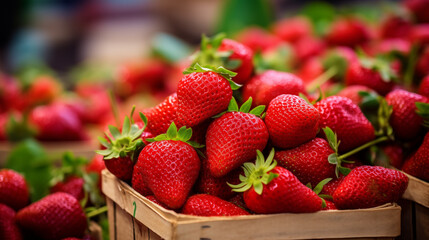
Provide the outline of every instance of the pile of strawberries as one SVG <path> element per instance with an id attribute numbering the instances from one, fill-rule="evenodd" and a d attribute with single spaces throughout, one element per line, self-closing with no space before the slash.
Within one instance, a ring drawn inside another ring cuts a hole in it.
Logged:
<path id="1" fill-rule="evenodd" d="M 94 158 L 89 164 L 82 165 L 82 158 L 76 158 L 69 154 L 65 154 L 63 160 L 62 167 L 56 170 L 55 178 L 53 178 L 51 183 L 50 194 L 38 200 L 31 203 L 32 190 L 30 186 L 22 175 L 13 170 L 7 169 L 0 169 L 0 239 L 10 240 L 33 239 L 54 240 L 65 239 L 74 240 L 81 239 L 90 240 L 91 238 L 88 232 L 88 224 L 89 218 L 95 216 L 95 213 L 101 213 L 100 208 L 95 208 L 101 204 L 104 204 L 104 199 L 102 199 L 100 194 L 101 188 L 101 171 L 105 168 L 102 159 L 99 157 Z"/>
<path id="2" fill-rule="evenodd" d="M 276 213 L 305 213 L 323 210 L 369 208 L 399 200 L 408 186 L 408 177 L 400 171 L 385 167 L 390 165 L 429 182 L 429 137 L 426 130 L 429 104 L 429 67 L 427 63 L 429 25 L 411 21 L 398 15 L 390 15 L 379 26 L 371 27 L 355 17 L 339 17 L 323 37 L 316 37 L 308 20 L 300 17 L 280 21 L 274 24 L 272 33 L 262 29 L 250 28 L 237 35 L 236 40 L 226 38 L 221 34 L 208 38 L 203 36 L 200 49 L 187 60 L 188 65 L 177 85 L 177 90 L 155 107 L 143 110 L 136 118 L 132 114 L 125 118 L 121 128 L 110 126 L 104 138 L 100 138 L 103 148 L 97 152 L 103 156 L 107 169 L 120 179 L 127 182 L 142 195 L 164 207 L 180 213 L 202 216 L 223 216 Z M 293 52 L 288 61 L 280 54 L 283 47 Z M 411 13 L 417 15 L 410 1 L 405 1 Z M 398 28 L 407 33 L 396 34 Z"/>

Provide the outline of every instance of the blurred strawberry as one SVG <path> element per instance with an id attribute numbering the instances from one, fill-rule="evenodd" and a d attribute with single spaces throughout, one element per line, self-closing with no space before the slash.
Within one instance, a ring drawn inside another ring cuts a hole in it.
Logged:
<path id="1" fill-rule="evenodd" d="M 326 206 L 321 210 L 338 210 L 338 209 L 333 202 L 326 200 L 325 201 Z"/>
<path id="2" fill-rule="evenodd" d="M 428 98 L 429 98 L 429 75 L 428 75 L 424 78 L 423 78 L 420 84 L 418 91 L 419 94 Z"/>
<path id="3" fill-rule="evenodd" d="M 248 27 L 236 35 L 235 39 L 239 42 L 250 48 L 254 52 L 261 52 L 270 48 L 277 46 L 281 41 L 277 36 L 273 35 L 265 30 L 259 27 Z"/>
<path id="4" fill-rule="evenodd" d="M 310 22 L 307 18 L 301 17 L 296 17 L 292 18 L 288 18 L 283 20 L 278 21 L 274 24 L 272 28 L 275 35 L 276 35 L 284 41 L 288 42 L 293 43 L 304 37 L 310 36 L 312 33 L 312 27 Z"/>
<path id="5" fill-rule="evenodd" d="M 18 227 L 15 221 L 15 217 L 16 215 L 15 211 L 6 205 L 0 203 L 0 217 L 1 215 L 0 222 L 0 239 L 5 240 L 22 240 L 23 238 L 19 228 Z"/>
<path id="6" fill-rule="evenodd" d="M 326 48 L 326 44 L 321 40 L 311 36 L 306 36 L 308 37 L 303 37 L 296 41 L 293 45 L 297 60 L 298 63 L 304 62 L 309 59 L 320 55 L 324 52 Z"/>
<path id="7" fill-rule="evenodd" d="M 381 38 L 386 39 L 393 39 L 400 38 L 405 39 L 408 37 L 412 27 L 412 23 L 408 20 L 400 16 L 392 15 L 388 15 L 382 22 L 379 28 L 379 34 Z"/>
<path id="8" fill-rule="evenodd" d="M 86 167 L 86 172 L 89 173 L 93 173 L 97 174 L 98 178 L 98 182 L 97 185 L 100 191 L 101 191 L 101 182 L 102 184 L 101 177 L 101 172 L 106 168 L 105 164 L 103 160 L 103 156 L 98 154 L 95 154 L 95 155 L 93 158 Z"/>
<path id="9" fill-rule="evenodd" d="M 371 38 L 370 33 L 368 27 L 364 23 L 357 19 L 353 18 L 342 18 L 335 21 L 332 25 L 326 37 L 327 42 L 331 45 L 338 46 L 342 46 L 355 47 L 367 42 Z"/>
<path id="10" fill-rule="evenodd" d="M 324 73 L 324 67 L 320 59 L 316 58 L 311 58 L 306 61 L 301 65 L 296 74 L 297 76 L 303 80 L 306 84 L 311 82 Z"/>
<path id="11" fill-rule="evenodd" d="M 425 77 L 423 76 L 429 75 L 429 46 L 428 46 L 423 49 L 423 50 L 417 61 L 416 68 L 415 67 L 416 73 L 416 75 L 420 77 Z"/>
<path id="12" fill-rule="evenodd" d="M 393 144 L 388 144 L 384 146 L 381 147 L 382 150 L 387 157 L 389 161 L 390 165 L 398 169 L 401 169 L 403 164 L 404 158 L 404 151 L 401 145 L 392 143 Z"/>
<path id="13" fill-rule="evenodd" d="M 29 202 L 29 190 L 26 181 L 22 175 L 12 170 L 6 169 L 2 169 L 0 172 L 0 203 L 7 205 L 15 210 L 18 210 L 26 206 Z"/>
<path id="14" fill-rule="evenodd" d="M 82 84 L 77 86 L 75 90 L 80 97 L 84 100 L 85 107 L 85 111 L 84 115 L 85 123 L 92 123 L 99 124 L 103 123 L 107 119 L 112 118 L 111 108 L 109 96 L 104 86 L 93 84 Z"/>
<path id="15" fill-rule="evenodd" d="M 0 112 L 2 112 L 10 110 L 17 110 L 21 111 L 24 110 L 25 106 L 25 97 L 23 97 L 21 92 L 20 87 L 15 79 L 12 78 L 4 75 L 0 75 Z"/>
<path id="16" fill-rule="evenodd" d="M 61 85 L 53 77 L 49 76 L 44 76 L 42 75 L 33 80 L 30 86 L 29 86 L 24 90 L 24 94 L 28 106 L 34 106 L 42 104 L 46 104 L 50 103 L 60 95 L 61 89 Z"/>
<path id="17" fill-rule="evenodd" d="M 420 44 L 421 45 L 428 45 L 429 43 L 429 23 L 425 24 L 420 24 L 413 26 L 413 27 L 409 36 L 411 42 Z"/>
<path id="18" fill-rule="evenodd" d="M 429 17 L 427 13 L 429 12 L 429 2 L 426 0 L 405 0 L 404 3 L 405 7 L 406 7 L 412 12 L 419 22 L 429 22 Z"/>
<path id="19" fill-rule="evenodd" d="M 409 41 L 402 39 L 398 38 L 394 39 L 393 38 L 391 39 L 381 40 L 381 41 L 375 44 L 374 45 L 374 55 L 379 54 L 399 53 L 400 54 L 407 57 L 410 52 L 411 48 L 411 44 Z"/>
<path id="20" fill-rule="evenodd" d="M 364 96 L 360 93 L 365 92 L 371 94 L 376 95 L 376 92 L 370 88 L 360 85 L 351 85 L 353 86 L 348 86 L 341 90 L 337 95 L 338 96 L 340 96 L 348 98 L 355 104 L 359 106 L 362 102 L 364 98 Z"/>
<path id="21" fill-rule="evenodd" d="M 50 191 L 51 193 L 62 192 L 67 193 L 74 197 L 79 201 L 83 199 L 84 197 L 84 188 L 83 190 L 84 183 L 84 179 L 80 177 L 74 176 L 70 176 L 62 182 L 58 182 L 58 183 L 51 187 Z"/>

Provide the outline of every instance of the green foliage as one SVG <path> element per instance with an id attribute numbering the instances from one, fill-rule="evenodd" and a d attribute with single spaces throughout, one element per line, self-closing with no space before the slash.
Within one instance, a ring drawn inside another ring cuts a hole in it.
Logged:
<path id="1" fill-rule="evenodd" d="M 170 63 L 174 63 L 179 61 L 185 58 L 191 54 L 192 48 L 188 44 L 176 37 L 172 35 L 165 33 L 161 33 L 156 35 L 152 41 L 152 50 L 156 56 L 159 56 Z"/>
<path id="2" fill-rule="evenodd" d="M 232 81 L 232 77 L 236 76 L 237 74 L 224 68 L 225 67 L 220 66 L 216 68 L 208 66 L 204 66 L 204 67 L 197 63 L 184 71 L 183 74 L 189 74 L 195 72 L 214 72 L 219 74 L 227 80 L 230 84 L 232 90 L 236 90 L 240 88 L 242 86 Z"/>
<path id="3" fill-rule="evenodd" d="M 314 27 L 315 33 L 320 36 L 326 34 L 329 27 L 331 23 L 335 20 L 336 16 L 336 12 L 335 8 L 331 4 L 321 1 L 312 1 L 304 6 L 302 10 L 301 9 L 301 14 L 310 19 Z"/>
<path id="4" fill-rule="evenodd" d="M 186 143 L 190 145 L 195 148 L 202 148 L 205 146 L 190 140 L 192 136 L 192 129 L 190 128 L 186 128 L 186 126 L 182 126 L 178 131 L 177 127 L 173 121 L 169 127 L 166 133 L 165 134 L 161 134 L 153 138 L 145 139 L 149 142 L 164 141 L 168 140 L 181 141 Z"/>
<path id="5" fill-rule="evenodd" d="M 22 174 L 26 180 L 29 186 L 32 202 L 36 201 L 42 198 L 48 194 L 50 186 L 50 181 L 52 177 L 52 164 L 42 146 L 35 141 L 31 139 L 22 142 L 15 146 L 12 150 L 10 154 L 7 159 L 6 168 L 14 170 Z"/>
<path id="6" fill-rule="evenodd" d="M 422 117 L 424 121 L 423 122 L 423 126 L 426 126 L 424 127 L 429 128 L 429 104 L 427 103 L 420 102 L 416 102 L 415 104 L 417 109 L 416 112 L 416 113 Z"/>
<path id="7" fill-rule="evenodd" d="M 16 119 L 16 118 L 11 114 L 6 124 L 6 131 L 7 139 L 12 142 L 17 142 L 34 137 L 37 133 L 37 131 L 34 126 L 30 125 L 28 121 L 28 113 L 24 113 L 21 120 Z"/>

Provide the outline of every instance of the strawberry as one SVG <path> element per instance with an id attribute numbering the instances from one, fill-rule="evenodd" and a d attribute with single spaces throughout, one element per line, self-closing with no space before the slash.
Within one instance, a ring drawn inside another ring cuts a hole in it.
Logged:
<path id="1" fill-rule="evenodd" d="M 248 212 L 233 204 L 225 200 L 223 200 L 215 196 L 210 195 L 206 194 L 198 194 L 192 196 L 188 199 L 183 207 L 182 212 L 184 214 L 200 216 L 233 216 L 246 215 L 250 215 Z"/>
<path id="2" fill-rule="evenodd" d="M 228 200 L 228 201 L 241 208 L 247 211 L 249 211 L 246 206 L 243 198 L 242 194 L 236 194 L 236 195 Z"/>
<path id="3" fill-rule="evenodd" d="M 408 56 L 411 50 L 411 44 L 410 42 L 403 39 L 387 39 L 379 42 L 373 45 L 374 46 L 374 50 L 373 50 L 375 54 L 389 54 L 394 53 L 399 54 L 404 56 Z"/>
<path id="4" fill-rule="evenodd" d="M 82 237 L 87 226 L 87 221 L 84 212 L 79 204 L 78 200 L 72 196 L 66 193 L 55 193 L 45 197 L 38 201 L 22 209 L 17 213 L 16 218 L 17 223 L 23 230 L 32 232 L 36 236 L 40 237 L 47 240 L 53 240 L 68 237 Z"/>
<path id="5" fill-rule="evenodd" d="M 409 36 L 409 40 L 414 43 L 425 46 L 429 44 L 429 23 L 425 23 L 427 24 L 422 24 L 414 25 Z"/>
<path id="6" fill-rule="evenodd" d="M 7 205 L 15 210 L 18 210 L 26 206 L 29 202 L 29 192 L 27 183 L 22 175 L 12 170 L 6 169 L 2 169 L 0 172 L 0 203 Z"/>
<path id="7" fill-rule="evenodd" d="M 214 177 L 210 172 L 209 164 L 206 158 L 201 158 L 201 169 L 199 177 L 195 185 L 198 193 L 209 194 L 218 197 L 222 199 L 227 199 L 231 198 L 237 194 L 232 191 L 231 187 L 229 187 L 227 183 L 238 184 L 239 182 L 239 176 L 242 172 L 242 169 L 239 168 L 232 171 L 226 175 L 222 177 Z"/>
<path id="8" fill-rule="evenodd" d="M 312 28 L 311 24 L 309 20 L 303 17 L 293 17 L 295 18 L 290 18 L 279 21 L 276 22 L 273 26 L 273 31 L 275 35 L 276 35 L 284 41 L 292 43 L 294 43 L 300 39 L 304 37 L 310 36 L 312 33 Z"/>
<path id="9" fill-rule="evenodd" d="M 249 27 L 238 33 L 235 39 L 249 48 L 254 52 L 261 52 L 268 49 L 272 48 L 280 44 L 281 40 L 276 36 L 259 27 Z"/>
<path id="10" fill-rule="evenodd" d="M 170 208 L 158 200 L 156 198 L 154 195 L 150 195 L 146 196 L 147 199 L 157 204 L 166 209 L 171 210 Z"/>
<path id="11" fill-rule="evenodd" d="M 429 5 L 428 1 L 424 0 L 407 0 L 403 2 L 406 8 L 407 8 L 412 12 L 419 22 L 429 22 L 429 18 L 427 14 L 427 13 L 429 10 Z"/>
<path id="12" fill-rule="evenodd" d="M 385 95 L 392 90 L 395 84 L 392 80 L 394 79 L 396 75 L 391 68 L 390 65 L 383 61 L 379 60 L 369 59 L 365 60 L 351 63 L 348 67 L 346 72 L 345 79 L 346 86 L 355 85 L 362 85 L 370 88 L 374 90 L 381 95 Z"/>
<path id="13" fill-rule="evenodd" d="M 340 96 L 348 98 L 355 104 L 359 106 L 365 99 L 365 95 L 367 94 L 362 94 L 362 92 L 370 94 L 374 96 L 376 96 L 377 95 L 375 91 L 365 86 L 359 85 L 354 85 L 350 86 L 347 86 L 335 95 Z"/>
<path id="14" fill-rule="evenodd" d="M 426 181 L 429 181 L 429 146 L 429 133 L 426 133 L 425 137 L 423 142 L 416 152 L 409 158 L 405 161 L 402 167 L 402 170 L 407 173 L 416 177 L 422 179 Z"/>
<path id="15" fill-rule="evenodd" d="M 405 191 L 408 185 L 408 177 L 402 173 L 398 171 L 377 166 L 362 166 L 354 169 L 347 175 L 335 191 L 333 195 L 333 199 L 336 206 L 340 209 L 346 209 L 369 208 L 378 206 L 386 203 L 399 201 L 399 199 Z"/>
<path id="16" fill-rule="evenodd" d="M 362 22 L 357 19 L 351 18 L 342 18 L 344 19 L 339 19 L 333 23 L 326 37 L 327 42 L 331 45 L 340 46 L 356 47 L 365 43 L 371 38 L 370 33 L 367 27 Z"/>
<path id="17" fill-rule="evenodd" d="M 73 176 L 67 178 L 64 182 L 59 182 L 52 187 L 51 187 L 50 191 L 51 193 L 62 192 L 67 193 L 74 197 L 79 201 L 83 199 L 84 197 L 84 191 L 83 187 L 84 183 L 84 179 L 79 177 Z"/>
<path id="18" fill-rule="evenodd" d="M 227 109 L 230 100 L 232 96 L 232 90 L 238 89 L 236 85 L 230 80 L 230 76 L 235 75 L 222 67 L 216 69 L 201 67 L 198 63 L 185 72 L 186 75 L 179 81 L 177 95 L 177 122 L 179 126 L 193 127 L 203 122 L 207 119 Z"/>
<path id="19" fill-rule="evenodd" d="M 201 147 L 198 143 L 188 141 L 192 134 L 192 129 L 187 129 L 183 127 L 178 130 L 173 122 L 165 134 L 161 134 L 154 138 L 152 143 L 146 146 L 141 152 L 139 156 L 138 161 L 135 167 L 133 178 L 142 178 L 142 182 L 146 184 L 158 200 L 172 209 L 178 209 L 184 204 L 198 176 L 200 168 L 200 161 L 196 152 L 193 147 Z M 133 179 L 133 182 L 138 181 Z"/>
<path id="20" fill-rule="evenodd" d="M 322 209 L 322 199 L 314 192 L 309 188 L 304 185 L 289 171 L 276 165 L 276 161 L 274 159 L 274 148 L 270 153 L 266 161 L 260 151 L 257 151 L 257 156 L 256 163 L 246 163 L 243 165 L 245 176 L 240 176 L 242 183 L 238 185 L 231 185 L 235 191 L 244 192 L 243 197 L 247 207 L 252 211 L 259 214 L 282 213 L 290 212 L 293 213 L 306 213 L 318 211 Z"/>
<path id="21" fill-rule="evenodd" d="M 246 46 L 236 41 L 229 39 L 223 39 L 221 44 L 218 49 L 219 52 L 231 52 L 231 54 L 228 58 L 229 62 L 235 61 L 239 63 L 238 67 L 226 64 L 225 67 L 228 69 L 238 74 L 231 79 L 238 84 L 243 84 L 249 80 L 251 75 L 253 71 L 253 51 Z"/>
<path id="22" fill-rule="evenodd" d="M 146 130 L 156 136 L 160 134 L 165 133 L 172 122 L 176 120 L 177 102 L 177 94 L 175 93 L 166 98 L 163 102 L 152 108 L 145 111 L 144 112 L 148 120 L 148 124 Z"/>
<path id="23" fill-rule="evenodd" d="M 309 59 L 303 63 L 302 63 L 297 72 L 296 75 L 303 80 L 304 83 L 307 84 L 311 82 L 318 77 L 324 73 L 324 67 L 320 59 L 316 58 L 312 58 L 310 59 Z"/>
<path id="24" fill-rule="evenodd" d="M 148 196 L 153 194 L 152 192 L 146 183 L 145 183 L 142 175 L 143 173 L 141 169 L 141 166 L 137 164 L 135 164 L 131 181 L 131 185 L 135 191 L 136 190 L 139 193 L 144 196 Z"/>
<path id="25" fill-rule="evenodd" d="M 297 96 L 286 94 L 278 96 L 271 101 L 268 107 L 266 114 L 265 122 L 273 145 L 280 148 L 292 148 L 304 143 L 314 138 L 319 130 L 319 125 L 320 115 L 316 108 L 311 105 L 301 98 Z"/>
<path id="26" fill-rule="evenodd" d="M 351 150 L 374 139 L 375 137 L 375 131 L 372 125 L 364 115 L 358 106 L 353 103 L 350 99 L 338 96 L 331 96 L 318 102 L 313 106 L 320 112 L 320 127 L 322 128 L 329 127 L 336 133 L 340 142 L 339 148 L 339 152 L 343 152 Z"/>
<path id="27" fill-rule="evenodd" d="M 339 81 L 343 81 L 347 68 L 352 62 L 356 62 L 358 61 L 358 57 L 352 48 L 341 46 L 339 46 L 332 49 L 325 54 L 324 55 L 322 59 L 323 68 L 327 71 L 331 69 L 335 69 L 335 73 L 333 76 L 334 79 Z"/>
<path id="28" fill-rule="evenodd" d="M 412 27 L 412 23 L 408 20 L 400 16 L 392 15 L 390 15 L 382 21 L 382 22 L 379 29 L 379 34 L 381 38 L 388 39 L 402 38 L 403 39 L 407 37 L 408 37 Z"/>
<path id="29" fill-rule="evenodd" d="M 384 146 L 381 147 L 382 150 L 387 157 L 390 165 L 398 169 L 401 169 L 403 164 L 404 158 L 404 151 L 400 144 L 388 144 Z"/>
<path id="30" fill-rule="evenodd" d="M 338 210 L 338 209 L 333 202 L 326 200 L 325 199 L 326 207 L 325 207 L 321 210 Z"/>
<path id="31" fill-rule="evenodd" d="M 86 138 L 82 124 L 78 116 L 71 109 L 66 106 L 62 104 L 54 104 L 49 105 L 36 107 L 30 114 L 30 122 L 36 127 L 37 131 L 36 138 L 43 141 L 72 141 L 83 140 Z"/>
<path id="32" fill-rule="evenodd" d="M 426 46 L 418 59 L 415 70 L 416 70 L 416 74 L 420 77 L 425 77 L 423 76 L 429 75 L 429 46 Z"/>
<path id="33" fill-rule="evenodd" d="M 311 36 L 305 36 L 307 37 L 303 37 L 296 41 L 293 45 L 294 52 L 298 62 L 304 62 L 309 59 L 316 56 L 323 54 L 326 49 L 327 48 L 325 43 L 321 40 Z"/>
<path id="34" fill-rule="evenodd" d="M 98 154 L 103 155 L 106 167 L 110 172 L 123 181 L 129 181 L 132 177 L 134 165 L 140 151 L 144 144 L 141 138 L 144 128 L 139 128 L 136 124 L 132 124 L 129 117 L 125 117 L 122 128 L 122 133 L 116 127 L 109 125 L 110 134 L 106 132 L 105 136 L 109 139 L 99 138 L 100 142 L 106 149 L 96 151 Z M 147 119 L 144 115 L 140 113 L 140 117 L 141 117 L 145 126 L 147 126 Z M 134 112 L 134 108 L 133 107 L 132 113 Z M 132 114 L 131 115 L 132 120 Z"/>
<path id="35" fill-rule="evenodd" d="M 346 176 L 342 175 L 338 178 L 335 178 L 324 185 L 323 189 L 322 189 L 321 193 L 327 195 L 332 196 L 345 177 Z"/>
<path id="36" fill-rule="evenodd" d="M 58 97 L 61 91 L 61 86 L 54 78 L 50 76 L 46 76 L 42 75 L 33 80 L 33 81 L 26 91 L 24 91 L 26 101 L 28 106 L 35 106 L 40 104 L 44 104 L 51 103 L 54 99 Z"/>
<path id="37" fill-rule="evenodd" d="M 386 96 L 386 102 L 394 108 L 391 115 L 389 121 L 397 138 L 405 140 L 410 140 L 416 138 L 422 130 L 423 118 L 416 113 L 417 108 L 415 104 L 416 102 L 420 102 L 429 103 L 429 99 L 418 94 L 399 89 L 391 92 Z"/>
<path id="38" fill-rule="evenodd" d="M 419 94 L 427 98 L 429 98 L 429 75 L 427 75 L 427 76 L 423 78 L 421 82 L 418 90 L 418 94 Z"/>
<path id="39" fill-rule="evenodd" d="M 284 94 L 299 95 L 299 93 L 305 93 L 305 90 L 303 82 L 300 78 L 293 74 L 289 73 L 272 70 L 268 70 L 255 76 L 244 86 L 243 91 L 243 99 L 248 100 L 251 96 L 253 99 L 253 106 L 263 105 L 268 106 L 271 100 L 279 95 Z"/>
<path id="40" fill-rule="evenodd" d="M 292 149 L 277 151 L 274 158 L 278 161 L 279 166 L 283 167 L 290 171 L 304 184 L 311 183 L 312 186 L 316 186 L 321 180 L 328 178 L 335 178 L 335 165 L 329 164 L 328 157 L 334 152 L 331 148 L 326 140 L 321 138 L 314 138 L 312 140 Z"/>
<path id="41" fill-rule="evenodd" d="M 104 158 L 102 155 L 96 154 L 90 162 L 86 167 L 86 172 L 90 174 L 93 173 L 97 175 L 98 177 L 97 185 L 99 190 L 101 191 L 101 186 L 102 188 L 101 182 L 102 184 L 101 177 L 101 172 L 106 168 L 105 163 L 103 159 Z"/>
<path id="42" fill-rule="evenodd" d="M 226 113 L 211 123 L 206 134 L 206 143 L 207 159 L 210 171 L 213 176 L 218 177 L 224 176 L 244 163 L 253 159 L 256 157 L 256 150 L 263 150 L 267 143 L 269 137 L 267 129 L 263 121 L 260 117 L 266 106 L 257 107 L 249 112 L 252 101 L 252 97 L 247 101 L 238 110 L 238 105 L 233 97 Z"/>
<path id="43" fill-rule="evenodd" d="M 85 123 L 89 123 L 100 124 L 107 118 L 112 117 L 111 107 L 110 102 L 109 95 L 105 88 L 105 86 L 93 84 L 81 84 L 76 87 L 75 91 L 78 95 L 83 101 L 84 106 L 85 110 L 83 118 Z M 103 115 L 105 117 L 99 117 Z"/>
<path id="44" fill-rule="evenodd" d="M 21 233 L 15 221 L 15 215 L 16 215 L 15 211 L 6 205 L 2 204 L 0 204 L 0 239 L 7 240 L 22 240 L 23 238 Z"/>

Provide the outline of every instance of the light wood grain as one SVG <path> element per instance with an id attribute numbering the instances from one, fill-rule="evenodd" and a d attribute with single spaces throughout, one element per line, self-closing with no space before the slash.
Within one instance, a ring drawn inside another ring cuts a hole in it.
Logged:
<path id="1" fill-rule="evenodd" d="M 427 208 L 429 208 L 429 183 L 426 182 L 408 174 L 404 173 L 405 174 L 409 177 L 409 181 L 408 186 L 405 192 L 402 197 L 406 199 L 411 200 L 422 205 Z"/>

